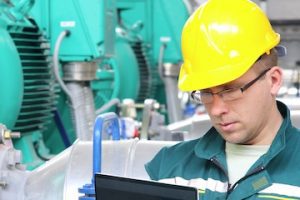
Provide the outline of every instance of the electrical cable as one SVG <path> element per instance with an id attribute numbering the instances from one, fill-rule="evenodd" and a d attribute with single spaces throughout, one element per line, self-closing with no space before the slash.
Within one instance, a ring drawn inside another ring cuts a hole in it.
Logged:
<path id="1" fill-rule="evenodd" d="M 54 64 L 53 68 L 55 77 L 62 89 L 67 95 L 69 98 L 72 106 L 73 104 L 72 95 L 68 88 L 67 87 L 64 83 L 59 74 L 59 51 L 62 41 L 65 37 L 70 35 L 70 31 L 66 30 L 62 32 L 61 32 L 57 39 L 55 43 L 55 46 L 53 58 L 53 64 Z"/>
<path id="2" fill-rule="evenodd" d="M 39 158 L 44 161 L 47 161 L 51 159 L 45 157 L 41 155 L 38 149 L 39 149 L 39 143 L 40 142 L 37 141 L 33 142 L 34 149 L 36 154 L 38 157 Z"/>

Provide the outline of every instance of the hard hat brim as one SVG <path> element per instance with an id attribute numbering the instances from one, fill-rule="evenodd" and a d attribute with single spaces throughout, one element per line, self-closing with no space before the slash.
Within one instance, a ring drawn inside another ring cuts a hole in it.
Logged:
<path id="1" fill-rule="evenodd" d="M 249 59 L 245 61 L 234 66 L 230 65 L 218 68 L 214 70 L 203 72 L 204 73 L 200 76 L 196 74 L 187 73 L 183 70 L 185 69 L 184 64 L 181 67 L 182 70 L 180 70 L 178 86 L 181 91 L 191 91 L 204 89 L 213 87 L 230 82 L 241 76 L 248 71 L 250 67 L 244 67 L 247 66 L 252 66 L 258 58 L 249 58 Z M 222 76 L 216 76 L 216 74 L 220 74 Z M 217 78 L 218 80 L 215 79 Z"/>

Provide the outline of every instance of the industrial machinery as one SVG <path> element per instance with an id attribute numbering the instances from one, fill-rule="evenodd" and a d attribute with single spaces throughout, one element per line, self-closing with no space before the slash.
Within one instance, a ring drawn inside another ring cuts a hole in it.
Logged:
<path id="1" fill-rule="evenodd" d="M 7 75 L 1 81 L 1 90 L 5 93 L 1 107 L 0 122 L 4 123 L 10 129 L 21 133 L 21 138 L 14 140 L 15 147 L 23 152 L 23 162 L 27 164 L 27 169 L 33 169 L 49 159 L 69 146 L 78 138 L 85 140 L 91 140 L 92 126 L 96 113 L 104 112 L 103 106 L 115 99 L 120 110 L 120 102 L 124 99 L 131 99 L 138 104 L 143 104 L 145 99 L 153 98 L 169 111 L 165 112 L 167 122 L 175 122 L 182 118 L 181 110 L 176 83 L 177 75 L 181 60 L 180 45 L 181 28 L 189 15 L 190 6 L 188 1 L 177 0 L 173 2 L 156 0 L 132 1 L 125 0 L 111 1 L 92 1 L 87 4 L 80 1 L 50 1 L 17 0 L 3 2 L 1 6 L 2 36 L 7 43 L 1 43 L 3 55 L 10 59 L 1 66 L 1 73 Z M 138 120 L 142 120 L 143 115 L 141 111 L 137 116 Z"/>
<path id="2" fill-rule="evenodd" d="M 45 143 L 52 153 L 56 154 L 72 144 L 76 138 L 87 140 L 91 140 L 92 136 L 92 127 L 95 117 L 95 111 L 94 92 L 92 86 L 92 80 L 96 86 L 99 81 L 99 75 L 100 67 L 106 64 L 114 52 L 115 16 L 115 1 L 100 1 L 92 1 L 87 4 L 80 1 L 66 1 L 63 3 L 60 1 L 37 1 L 30 13 L 33 18 L 37 20 L 38 27 L 43 30 L 46 37 L 50 42 L 50 53 L 53 59 L 53 65 L 55 77 L 61 88 L 52 123 L 48 123 L 47 130 L 43 131 L 43 136 Z M 111 74 L 110 70 L 106 70 L 102 73 L 106 76 Z"/>
<path id="3" fill-rule="evenodd" d="M 165 103 L 162 77 L 171 75 L 173 83 L 176 77 L 171 66 L 179 66 L 181 60 L 180 49 L 180 31 L 183 24 L 189 14 L 186 7 L 186 2 L 179 0 L 171 4 L 167 1 L 146 1 L 91 1 L 87 4 L 81 1 L 53 1 L 16 0 L 1 2 L 0 26 L 1 30 L 1 52 L 8 60 L 1 59 L 1 66 L 0 71 L 3 76 L 0 83 L 2 94 L 0 109 L 0 116 L 1 128 L 1 161 L 0 194 L 1 199 L 69 199 L 66 194 L 78 196 L 77 190 L 82 182 L 77 182 L 68 178 L 68 170 L 74 170 L 74 164 L 68 157 L 79 159 L 75 144 L 68 148 L 77 138 L 85 158 L 91 158 L 92 134 L 93 121 L 96 114 L 96 109 L 100 108 L 112 99 L 116 98 L 120 99 L 131 98 L 137 102 L 142 102 L 147 98 L 160 96 L 161 102 Z M 91 177 L 91 161 L 82 164 L 87 175 L 83 176 L 84 183 Z M 168 63 L 168 73 L 161 72 L 164 63 Z M 68 184 L 75 184 L 77 188 L 70 193 L 66 192 L 73 188 Z M 129 141 L 129 150 L 135 142 Z M 169 26 L 175 17 L 178 21 Z M 159 26 L 153 22 L 160 21 Z M 11 139 L 18 137 L 13 143 Z M 58 156 L 52 157 L 62 151 Z M 27 171 L 26 168 L 34 171 Z M 123 146 L 118 144 L 118 148 Z"/>
<path id="4" fill-rule="evenodd" d="M 1 51 L 7 60 L 1 59 L 1 73 L 3 77 L 1 80 L 1 90 L 3 93 L 3 97 L 1 101 L 0 118 L 1 123 L 5 123 L 8 128 L 21 133 L 23 140 L 16 140 L 15 147 L 21 147 L 26 141 L 30 141 L 22 153 L 26 156 L 32 165 L 27 166 L 30 168 L 37 165 L 36 161 L 40 152 L 46 150 L 41 142 L 42 133 L 45 129 L 46 125 L 50 123 L 52 119 L 52 112 L 55 108 L 56 100 L 56 93 L 58 90 L 51 72 L 51 62 L 49 56 L 49 44 L 37 26 L 34 20 L 26 17 L 30 9 L 33 5 L 34 1 L 20 1 L 14 6 L 8 3 L 3 2 L 1 5 L 1 15 L 0 19 L 1 23 Z M 39 145 L 39 151 L 35 154 L 31 155 L 31 150 L 36 148 Z"/>
<path id="5" fill-rule="evenodd" d="M 92 133 L 92 126 L 95 116 L 95 108 L 90 81 L 96 79 L 96 73 L 100 61 L 111 56 L 113 52 L 113 37 L 107 37 L 114 34 L 114 4 L 99 3 L 95 1 L 88 5 L 78 1 L 65 1 L 63 6 L 60 1 L 45 1 L 21 0 L 10 2 L 3 2 L 1 6 L 1 26 L 3 42 L 2 50 L 9 61 L 3 63 L 1 69 L 4 76 L 2 87 L 6 97 L 1 108 L 1 121 L 14 131 L 20 132 L 22 137 L 13 141 L 15 147 L 22 150 L 24 157 L 23 163 L 27 163 L 28 169 L 32 169 L 53 157 L 43 142 L 48 140 L 46 133 L 49 128 L 57 125 L 61 130 L 58 137 L 62 138 L 66 145 L 73 143 L 68 137 L 63 125 L 60 107 L 70 107 L 72 112 L 67 114 L 73 116 L 74 138 L 79 138 L 85 140 L 91 139 Z M 67 94 L 67 98 L 59 93 L 60 88 Z M 66 13 L 64 5 L 70 11 Z M 55 75 L 60 87 L 56 84 Z M 32 5 L 37 6 L 31 11 Z M 90 14 L 92 8 L 95 14 Z M 57 105 L 58 101 L 64 105 Z M 110 29 L 106 24 L 112 25 Z"/>
<path id="6" fill-rule="evenodd" d="M 180 41 L 181 28 L 194 7 L 206 1 L 198 0 L 115 0 L 104 1 L 54 0 L 35 1 L 31 0 L 0 1 L 0 50 L 2 57 L 8 59 L 0 59 L 0 89 L 2 93 L 0 107 L 0 199 L 75 199 L 79 197 L 78 189 L 91 182 L 92 172 L 93 128 L 95 116 L 111 110 L 121 113 L 121 117 L 131 117 L 140 122 L 140 137 L 149 139 L 148 134 L 153 132 L 152 137 L 165 140 L 175 138 L 163 136 L 177 133 L 184 133 L 183 139 L 191 139 L 199 136 L 199 129 L 203 132 L 211 126 L 207 115 L 196 116 L 183 120 L 183 107 L 178 95 L 176 79 L 181 62 Z M 162 146 L 174 144 L 175 142 L 139 140 L 110 141 L 108 136 L 103 143 L 102 171 L 113 174 L 148 179 L 143 166 Z M 300 18 L 295 11 L 292 19 L 282 19 L 281 12 L 272 13 L 276 7 L 271 1 L 259 1 L 266 9 L 282 37 L 282 42 L 289 50 L 289 58 L 280 61 L 282 66 L 294 71 L 299 64 L 297 52 L 299 47 L 298 22 Z M 293 99 L 289 105 L 293 104 L 292 117 L 295 125 L 300 125 L 300 117 L 298 99 Z M 295 75 L 291 84 L 286 86 L 299 89 L 299 79 Z M 282 92 L 283 95 L 297 96 L 292 92 Z M 153 112 L 160 108 L 165 108 L 166 112 Z M 131 108 L 143 111 L 136 114 Z M 125 131 L 121 120 L 120 131 Z M 291 0 L 290 5 L 299 3 Z M 161 118 L 164 113 L 167 120 Z M 289 7 L 285 10 L 294 10 Z"/>
<path id="7" fill-rule="evenodd" d="M 1 24 L 1 51 L 8 61 L 2 59 L 1 72 L 5 78 L 1 79 L 1 89 L 4 93 L 0 111 L 0 121 L 10 129 L 21 133 L 21 138 L 14 140 L 15 147 L 22 150 L 24 157 L 23 163 L 27 163 L 28 169 L 33 169 L 52 157 L 53 152 L 45 146 L 48 138 L 53 136 L 53 133 L 45 134 L 50 131 L 49 127 L 57 126 L 61 130 L 58 134 L 59 140 L 64 142 L 64 148 L 71 145 L 75 138 L 90 140 L 92 136 L 92 127 L 95 117 L 95 110 L 93 94 L 90 84 L 91 81 L 96 79 L 96 72 L 101 61 L 111 57 L 113 53 L 115 28 L 114 24 L 115 14 L 114 2 L 108 3 L 95 1 L 88 4 L 78 1 L 67 1 L 63 4 L 59 1 L 51 1 L 18 0 L 1 2 L 1 14 L 0 18 Z M 72 116 L 74 135 L 70 140 L 65 129 L 62 115 L 65 107 L 70 107 L 71 112 L 66 114 Z M 70 9 L 65 13 L 65 8 Z"/>
<path id="8" fill-rule="evenodd" d="M 24 167 L 21 163 L 21 152 L 13 148 L 11 138 L 19 134 L 12 132 L 3 125 L 0 125 L 0 148 L 1 146 L 0 157 L 1 165 L 0 170 L 1 174 L 0 179 L 0 199 L 31 200 L 36 200 L 45 199 L 43 200 L 96 199 L 91 195 L 84 195 L 89 188 L 86 184 L 91 184 L 94 171 L 101 168 L 101 172 L 110 174 L 145 179 L 149 179 L 143 165 L 155 155 L 163 146 L 175 144 L 175 142 L 169 141 L 156 141 L 132 139 L 133 140 L 109 140 L 101 141 L 101 132 L 108 132 L 107 126 L 111 122 L 115 122 L 119 120 L 116 114 L 112 113 L 105 113 L 103 117 L 99 117 L 99 119 L 103 118 L 105 123 L 96 123 L 94 135 L 97 135 L 93 141 L 88 141 L 78 140 L 70 147 L 41 166 L 32 171 L 26 171 Z M 118 136 L 120 133 L 118 129 L 114 129 L 114 135 Z M 80 194 L 78 190 L 82 190 L 83 185 L 85 189 Z M 91 188 L 88 192 L 93 192 Z M 96 121 L 101 122 L 101 120 Z"/>
<path id="9" fill-rule="evenodd" d="M 123 99 L 131 99 L 138 104 L 143 104 L 145 99 L 149 98 L 156 99 L 163 106 L 167 107 L 166 117 L 169 122 L 179 121 L 182 117 L 180 104 L 178 99 L 177 82 L 177 75 L 181 60 L 180 43 L 181 28 L 189 15 L 186 2 L 179 0 L 175 2 L 163 1 L 150 1 L 146 0 L 142 1 L 131 1 L 119 0 L 115 2 L 104 3 L 104 9 L 107 14 L 101 17 L 114 31 L 103 29 L 103 25 L 87 18 L 88 23 L 98 25 L 105 38 L 101 44 L 105 45 L 105 49 L 99 52 L 106 52 L 100 56 L 95 78 L 88 83 L 92 91 L 96 113 L 100 113 L 108 110 L 103 110 L 106 104 L 116 105 L 120 105 Z M 56 123 L 52 123 L 48 125 L 47 129 L 43 134 L 44 140 L 51 152 L 56 153 L 60 152 L 72 143 L 78 136 L 77 131 L 72 122 L 70 114 L 72 109 L 68 106 L 69 102 L 65 92 L 61 92 L 58 99 L 57 110 L 54 114 Z M 41 29 L 46 30 L 47 36 L 51 42 L 52 52 L 53 52 L 54 41 L 57 34 L 54 30 L 60 19 L 64 16 L 58 11 L 53 12 L 53 18 L 59 16 L 61 17 L 52 21 L 51 13 L 48 21 L 42 18 L 48 7 L 55 7 L 59 8 L 58 4 L 52 3 L 36 2 L 32 12 L 35 19 L 39 19 L 37 23 Z M 60 52 L 60 58 L 63 63 L 74 58 L 74 48 L 68 46 L 63 43 Z M 80 38 L 81 32 L 78 33 L 74 28 L 64 27 L 75 32 L 76 38 L 72 38 L 78 42 Z M 140 112 L 138 112 L 137 119 L 142 121 L 142 108 L 140 108 Z M 71 44 L 72 34 L 64 40 Z M 77 15 L 82 14 L 80 18 L 86 18 L 83 12 L 76 12 Z M 66 83 L 71 84 L 69 78 L 63 77 Z M 65 55 L 64 51 L 69 52 L 69 56 Z M 88 29 L 82 32 L 88 34 Z M 77 9 L 80 7 L 75 5 L 73 6 Z M 73 23 L 67 20 L 65 23 Z M 114 6 L 115 12 L 111 11 Z M 173 18 L 177 19 L 175 24 Z M 63 74 L 73 74 L 64 72 Z M 70 16 L 64 17 L 70 19 Z M 87 105 L 88 101 L 83 104 Z M 85 41 L 83 37 L 81 41 Z M 164 91 L 168 91 L 166 95 Z"/>

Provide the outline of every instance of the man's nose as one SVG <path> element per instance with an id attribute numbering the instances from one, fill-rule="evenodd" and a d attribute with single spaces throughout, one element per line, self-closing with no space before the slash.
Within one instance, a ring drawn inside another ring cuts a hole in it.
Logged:
<path id="1" fill-rule="evenodd" d="M 219 94 L 214 94 L 212 98 L 213 98 L 212 103 L 208 106 L 210 106 L 209 109 L 211 115 L 215 116 L 219 116 L 223 114 L 228 112 L 228 105 L 226 103 Z"/>

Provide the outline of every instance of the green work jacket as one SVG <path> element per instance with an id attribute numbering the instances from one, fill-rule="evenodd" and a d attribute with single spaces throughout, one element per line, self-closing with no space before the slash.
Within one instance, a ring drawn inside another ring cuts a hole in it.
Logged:
<path id="1" fill-rule="evenodd" d="M 186 185 L 198 188 L 200 199 L 205 199 L 209 200 L 220 199 L 240 200 L 241 199 L 277 199 L 285 200 L 300 199 L 300 131 L 291 125 L 290 110 L 281 102 L 276 103 L 284 119 L 278 132 L 267 153 L 263 155 L 251 166 L 246 175 L 233 185 L 229 185 L 228 180 L 225 150 L 225 141 L 213 127 L 202 138 L 194 140 L 181 142 L 171 147 L 164 147 L 145 167 L 151 179 L 163 182 L 182 185 Z"/>

